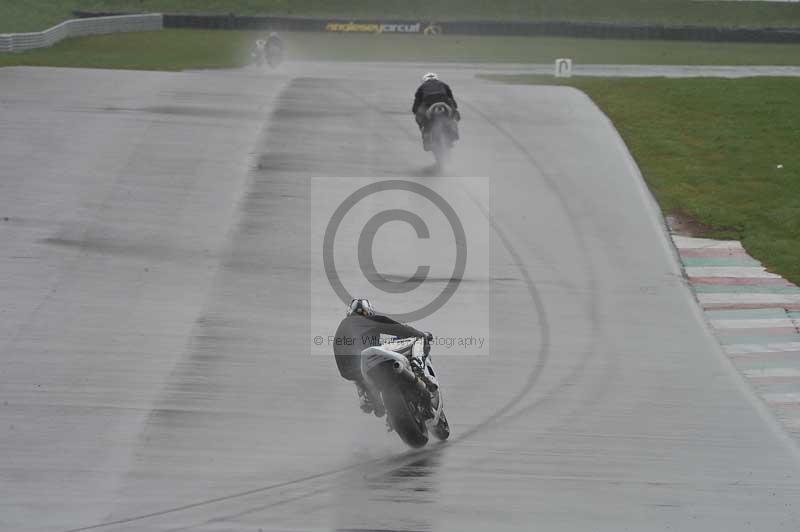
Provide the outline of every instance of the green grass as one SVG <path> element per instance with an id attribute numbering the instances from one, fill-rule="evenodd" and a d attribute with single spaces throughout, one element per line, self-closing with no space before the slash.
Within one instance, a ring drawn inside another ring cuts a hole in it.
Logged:
<path id="1" fill-rule="evenodd" d="M 676 213 L 700 222 L 703 237 L 740 239 L 748 251 L 770 269 L 800 285 L 800 118 L 797 96 L 800 92 L 800 78 L 752 78 L 733 80 L 710 78 L 688 79 L 610 79 L 580 78 L 558 81 L 553 78 L 529 76 L 485 76 L 513 83 L 566 84 L 586 92 L 613 121 L 636 159 L 649 186 L 666 214 Z"/>
<path id="2" fill-rule="evenodd" d="M 694 43 L 670 41 L 625 41 L 558 38 L 509 37 L 381 35 L 307 33 L 285 33 L 290 59 L 340 60 L 374 60 L 550 63 L 557 57 L 571 57 L 579 64 L 677 64 L 748 65 L 800 65 L 800 44 L 707 43 L 701 46 Z M 65 40 L 50 48 L 20 53 L 0 53 L 0 66 L 22 65 L 168 70 L 242 66 L 248 59 L 248 52 L 258 33 L 253 32 L 201 30 L 162 30 L 164 31 L 93 36 Z"/>
<path id="3" fill-rule="evenodd" d="M 0 5 L 0 32 L 38 31 L 71 17 L 74 9 L 123 12 L 206 13 L 268 14 L 279 15 L 375 18 L 409 18 L 429 20 L 485 19 L 496 20 L 557 20 L 646 23 L 677 25 L 800 27 L 800 4 L 752 1 L 638 0 L 363 0 L 1 0 Z"/>
<path id="4" fill-rule="evenodd" d="M 705 43 L 699 47 L 697 43 L 676 41 L 645 41 L 534 37 L 464 36 L 445 36 L 433 37 L 402 35 L 351 35 L 303 34 L 290 40 L 290 47 L 298 57 L 331 60 L 376 60 L 547 63 L 559 57 L 572 57 L 577 64 L 669 64 L 746 65 L 800 65 L 800 44 Z"/>
<path id="5" fill-rule="evenodd" d="M 67 39 L 50 48 L 38 49 L 20 53 L 0 53 L 0 66 L 13 66 L 18 65 L 41 66 L 179 71 L 187 69 L 226 68 L 240 66 L 248 60 L 247 53 L 255 36 L 242 32 L 231 32 L 192 30 L 164 30 L 155 32 L 124 33 Z"/>

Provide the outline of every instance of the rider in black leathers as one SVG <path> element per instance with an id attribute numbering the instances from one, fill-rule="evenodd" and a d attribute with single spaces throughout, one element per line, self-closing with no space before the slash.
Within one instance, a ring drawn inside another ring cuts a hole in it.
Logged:
<path id="1" fill-rule="evenodd" d="M 252 55 L 259 65 L 263 65 L 263 63 L 272 61 L 275 64 L 280 63 L 283 58 L 285 47 L 282 39 L 275 32 L 271 32 L 266 38 L 261 38 L 256 41 L 256 46 L 252 53 Z"/>
<path id="2" fill-rule="evenodd" d="M 367 299 L 353 299 L 344 318 L 336 331 L 334 345 L 334 355 L 339 370 L 342 377 L 355 382 L 360 400 L 362 410 L 366 413 L 374 412 L 376 416 L 381 417 L 385 412 L 379 397 L 373 397 L 363 380 L 360 367 L 361 361 L 361 352 L 366 348 L 381 345 L 381 335 L 400 338 L 425 337 L 426 334 L 410 326 L 398 322 L 384 315 L 377 314 Z"/>
<path id="3" fill-rule="evenodd" d="M 435 103 L 440 102 L 446 103 L 452 107 L 455 112 L 455 118 L 457 122 L 460 118 L 458 107 L 451 89 L 449 85 L 439 80 L 437 74 L 433 73 L 428 73 L 423 76 L 423 83 L 417 88 L 412 108 L 412 112 L 421 131 L 425 150 L 429 149 L 426 133 L 427 120 L 426 113 L 429 107 Z M 458 138 L 457 128 L 455 131 L 456 139 Z"/>
<path id="4" fill-rule="evenodd" d="M 266 40 L 266 48 L 269 50 L 271 47 L 275 52 L 283 54 L 285 48 L 283 40 L 279 37 L 277 33 L 271 32 Z"/>

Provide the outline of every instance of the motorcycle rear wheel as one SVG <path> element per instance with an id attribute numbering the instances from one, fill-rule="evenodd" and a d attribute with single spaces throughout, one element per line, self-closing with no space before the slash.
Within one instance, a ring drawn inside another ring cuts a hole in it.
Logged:
<path id="1" fill-rule="evenodd" d="M 433 151 L 436 162 L 439 167 L 443 166 L 449 161 L 450 144 L 447 132 L 445 130 L 445 125 L 440 121 L 436 121 L 433 125 L 431 132 L 431 150 Z"/>
<path id="2" fill-rule="evenodd" d="M 383 398 L 388 416 L 389 416 L 391 425 L 405 443 L 411 447 L 418 448 L 425 446 L 428 441 L 427 427 L 419 415 L 414 413 L 414 409 L 406 398 L 401 388 L 393 386 L 382 391 Z"/>

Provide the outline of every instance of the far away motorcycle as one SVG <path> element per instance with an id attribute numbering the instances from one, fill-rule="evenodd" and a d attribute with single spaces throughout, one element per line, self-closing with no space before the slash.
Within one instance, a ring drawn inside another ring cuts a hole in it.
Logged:
<path id="1" fill-rule="evenodd" d="M 449 105 L 443 102 L 438 102 L 433 104 L 427 109 L 426 116 L 427 121 L 424 134 L 428 137 L 425 143 L 434 154 L 437 164 L 442 165 L 448 161 L 450 152 L 455 142 L 459 138 L 458 127 L 459 113 Z"/>
<path id="2" fill-rule="evenodd" d="M 284 61 L 284 48 L 280 45 L 260 38 L 256 43 L 256 47 L 251 54 L 256 65 L 262 67 L 266 64 L 273 68 L 277 68 Z"/>
<path id="3" fill-rule="evenodd" d="M 405 443 L 412 447 L 421 447 L 427 444 L 429 432 L 440 440 L 446 440 L 450 434 L 448 422 L 443 409 L 443 400 L 438 380 L 435 375 L 430 360 L 428 338 L 406 338 L 362 350 L 361 371 L 365 381 L 373 394 L 380 394 L 386 409 L 387 421 Z"/>

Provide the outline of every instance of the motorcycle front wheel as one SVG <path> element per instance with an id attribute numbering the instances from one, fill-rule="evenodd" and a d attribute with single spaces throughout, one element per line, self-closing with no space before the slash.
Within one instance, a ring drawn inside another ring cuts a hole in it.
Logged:
<path id="1" fill-rule="evenodd" d="M 442 412 L 437 424 L 431 427 L 431 433 L 439 440 L 443 441 L 448 439 L 450 435 L 450 430 L 448 421 L 444 412 Z"/>

